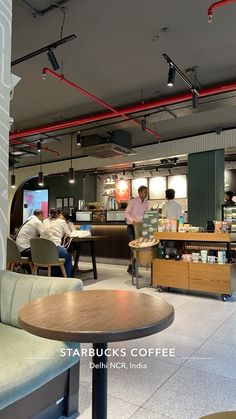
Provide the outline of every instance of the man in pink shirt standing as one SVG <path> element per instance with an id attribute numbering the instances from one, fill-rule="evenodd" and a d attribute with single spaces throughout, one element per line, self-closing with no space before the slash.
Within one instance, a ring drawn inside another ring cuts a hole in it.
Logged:
<path id="1" fill-rule="evenodd" d="M 134 225 L 143 221 L 144 212 L 148 210 L 148 202 L 147 198 L 148 192 L 148 188 L 145 186 L 140 186 L 138 190 L 138 197 L 134 198 L 131 199 L 129 203 L 125 212 L 125 216 L 127 224 L 127 234 L 128 242 L 132 241 L 135 237 L 134 230 Z M 127 272 L 132 275 L 132 264 L 130 263 L 128 267 Z"/>

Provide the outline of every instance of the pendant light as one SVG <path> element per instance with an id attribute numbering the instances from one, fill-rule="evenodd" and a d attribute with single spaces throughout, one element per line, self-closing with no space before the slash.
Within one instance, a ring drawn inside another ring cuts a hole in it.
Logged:
<path id="1" fill-rule="evenodd" d="M 81 134 L 79 130 L 77 133 L 77 146 L 81 146 Z"/>
<path id="2" fill-rule="evenodd" d="M 14 146 L 12 150 L 13 160 L 13 173 L 11 175 L 11 182 L 10 184 L 11 188 L 15 189 L 16 185 L 16 180 L 14 172 L 15 161 L 14 160 Z"/>
<path id="3" fill-rule="evenodd" d="M 70 184 L 74 184 L 75 182 L 75 177 L 74 168 L 72 166 L 72 148 L 73 134 L 71 134 L 71 150 L 70 150 L 71 152 L 70 157 L 71 161 L 71 165 L 69 169 L 69 182 Z"/>
<path id="4" fill-rule="evenodd" d="M 38 140 L 37 143 L 37 152 L 40 153 L 41 153 L 42 150 L 41 141 L 42 140 Z"/>
<path id="5" fill-rule="evenodd" d="M 40 186 L 44 186 L 44 175 L 42 169 L 42 152 L 40 152 L 40 171 L 38 173 L 38 185 Z"/>

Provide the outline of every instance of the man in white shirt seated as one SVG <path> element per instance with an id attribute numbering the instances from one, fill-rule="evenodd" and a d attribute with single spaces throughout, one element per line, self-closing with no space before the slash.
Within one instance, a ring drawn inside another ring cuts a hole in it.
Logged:
<path id="1" fill-rule="evenodd" d="M 174 200 L 175 196 L 175 190 L 173 189 L 168 189 L 165 191 L 167 202 L 163 205 L 162 210 L 162 216 L 168 219 L 178 219 L 181 215 L 182 217 L 182 209 L 179 203 L 178 203 Z"/>
<path id="2" fill-rule="evenodd" d="M 65 247 L 61 246 L 64 237 L 70 237 L 71 233 L 69 228 L 65 220 L 61 218 L 61 211 L 56 209 L 50 209 L 50 217 L 46 220 L 44 222 L 40 233 L 40 237 L 46 239 L 50 240 L 57 246 L 58 252 L 59 257 L 65 259 L 65 268 L 67 275 L 67 277 L 71 277 L 72 273 L 72 261 L 71 256 Z M 61 271 L 57 268 L 52 268 L 52 276 L 61 276 Z"/>
<path id="3" fill-rule="evenodd" d="M 26 221 L 21 227 L 18 232 L 15 240 L 18 248 L 22 256 L 31 258 L 31 254 L 30 241 L 31 238 L 39 237 L 43 224 L 43 217 L 44 219 L 43 211 L 40 209 L 36 209 L 33 214 L 33 215 L 29 217 Z"/>

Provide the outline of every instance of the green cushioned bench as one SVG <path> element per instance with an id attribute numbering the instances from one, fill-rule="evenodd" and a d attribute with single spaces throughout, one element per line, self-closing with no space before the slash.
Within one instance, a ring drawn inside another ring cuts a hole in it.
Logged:
<path id="1" fill-rule="evenodd" d="M 21 306 L 40 297 L 72 290 L 83 290 L 82 280 L 73 279 L 51 278 L 29 275 L 23 275 L 7 271 L 0 271 L 0 419 L 6 419 L 16 417 L 27 419 L 40 414 L 44 417 L 57 417 L 61 415 L 70 416 L 78 410 L 79 366 L 79 357 L 68 356 L 67 348 L 79 348 L 79 344 L 54 341 L 35 336 L 21 329 L 18 320 L 18 313 Z"/>

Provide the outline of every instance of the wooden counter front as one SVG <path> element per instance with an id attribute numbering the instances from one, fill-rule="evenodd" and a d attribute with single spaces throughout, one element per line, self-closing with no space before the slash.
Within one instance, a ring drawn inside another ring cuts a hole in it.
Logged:
<path id="1" fill-rule="evenodd" d="M 169 287 L 216 293 L 221 294 L 224 300 L 227 296 L 233 293 L 236 289 L 236 264 L 231 263 L 227 263 L 223 265 L 216 263 L 200 263 L 160 259 L 153 259 L 153 268 L 152 285 L 159 287 Z M 179 248 L 185 249 L 184 242 L 196 244 L 198 241 L 200 246 L 208 243 L 207 247 L 215 249 L 216 243 L 220 244 L 220 248 L 224 248 L 223 243 L 229 250 L 231 242 L 236 240 L 236 233 L 199 233 L 158 232 L 154 233 L 154 238 L 164 241 L 179 241 Z"/>
<path id="2" fill-rule="evenodd" d="M 105 236 L 104 240 L 96 244 L 96 257 L 99 262 L 99 258 L 112 260 L 114 264 L 116 260 L 128 260 L 130 256 L 128 245 L 127 234 L 127 224 L 103 223 L 105 224 L 91 224 L 91 232 L 92 236 Z M 80 255 L 85 256 L 90 255 L 88 246 L 88 250 L 85 244 Z"/>

